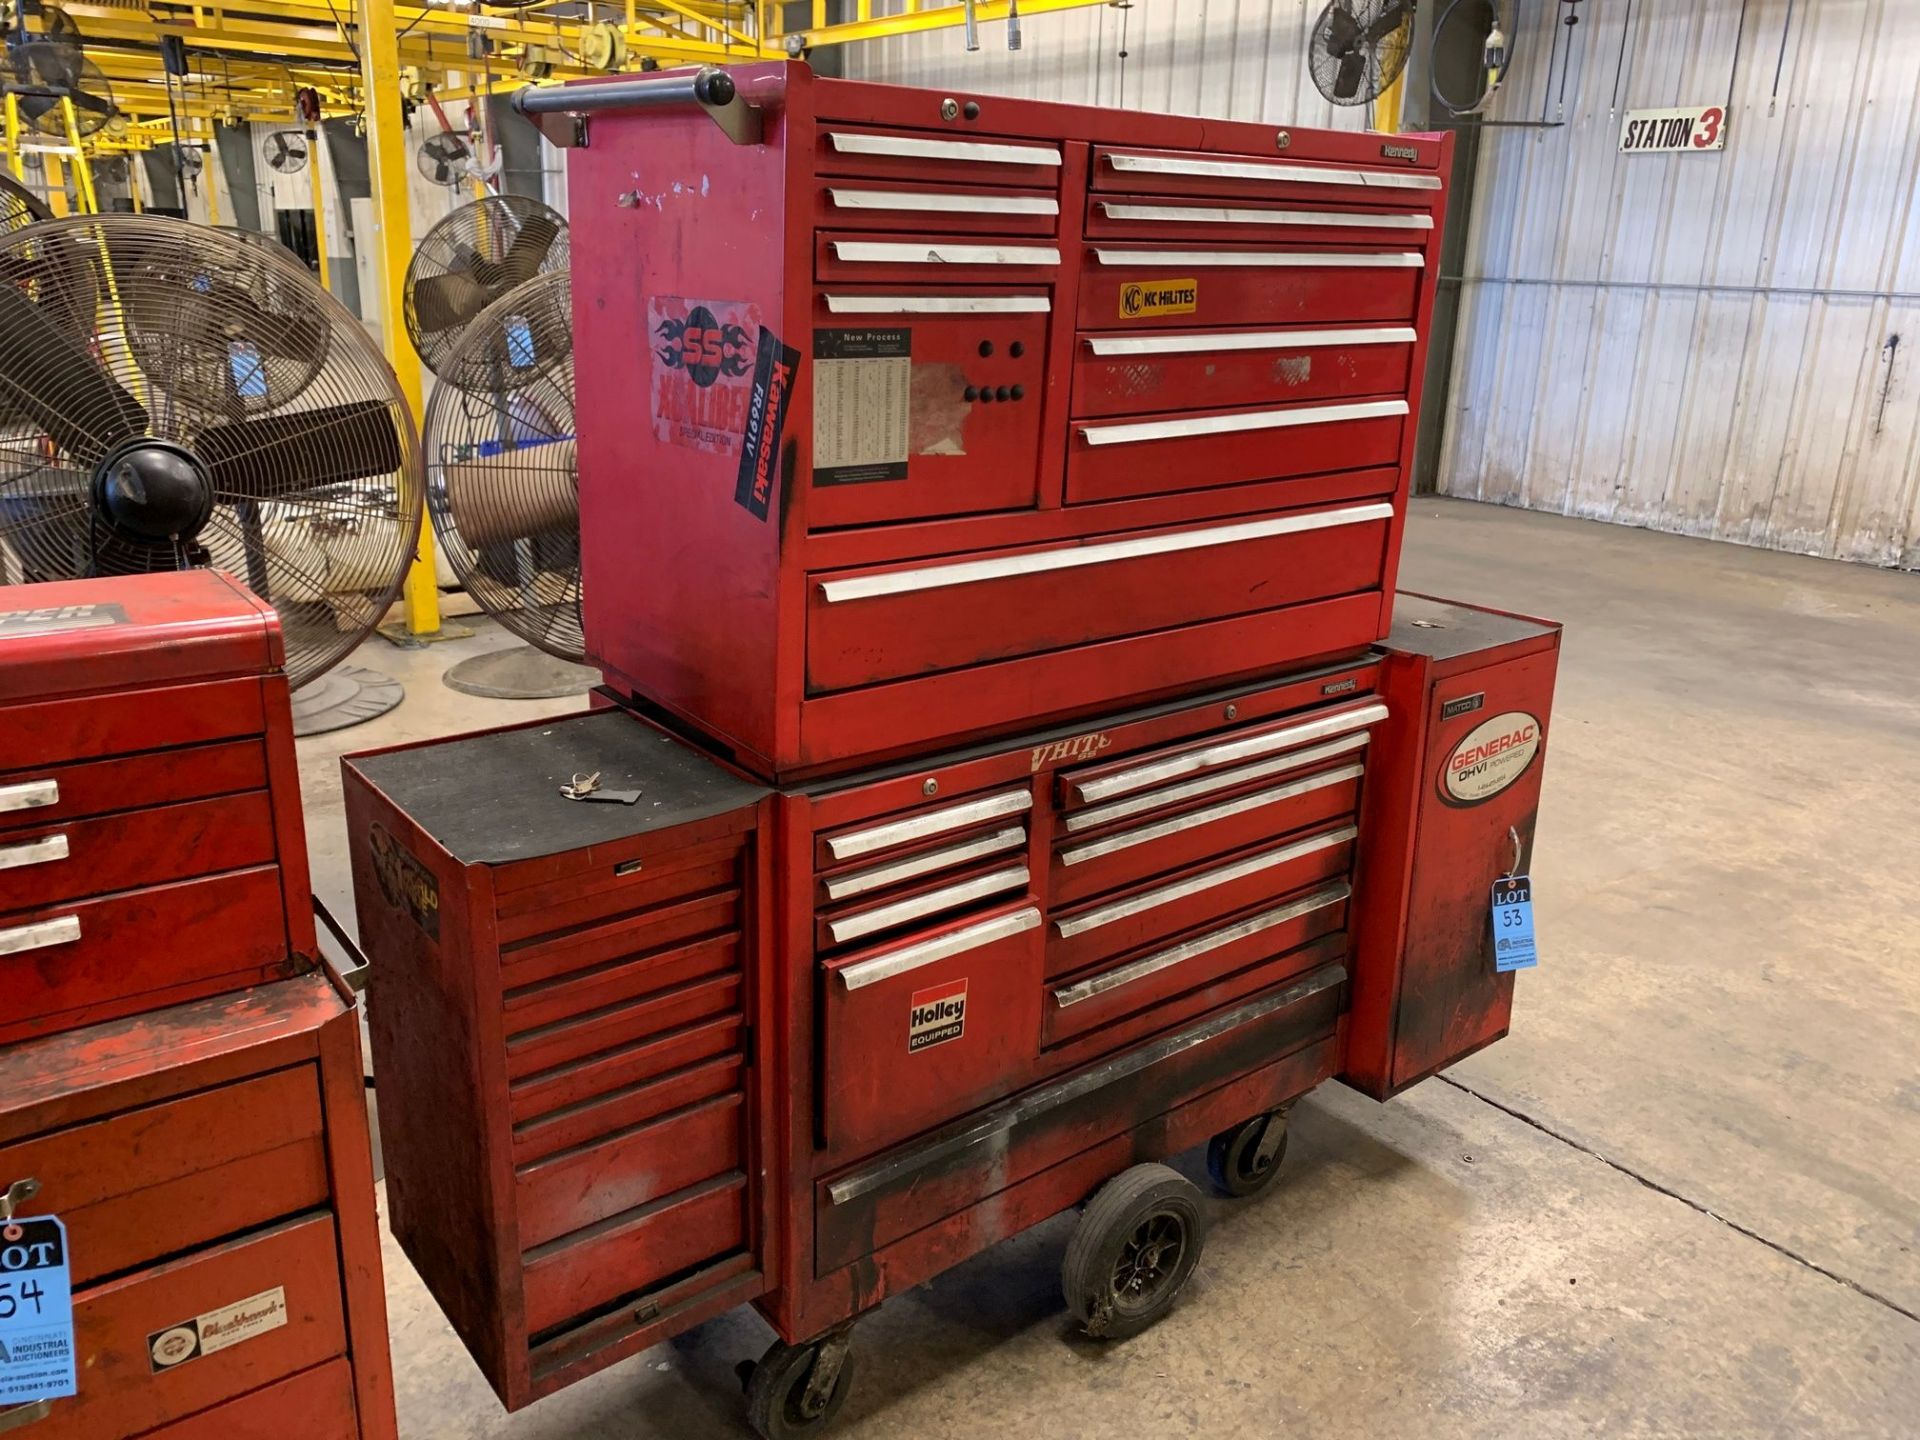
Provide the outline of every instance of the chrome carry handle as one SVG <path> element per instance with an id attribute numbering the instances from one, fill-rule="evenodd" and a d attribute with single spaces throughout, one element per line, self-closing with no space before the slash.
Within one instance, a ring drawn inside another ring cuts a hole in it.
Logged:
<path id="1" fill-rule="evenodd" d="M 762 108 L 741 101 L 735 79 L 722 67 L 708 65 L 690 74 L 669 74 L 582 85 L 531 86 L 513 93 L 512 109 L 535 124 L 552 144 L 565 148 L 586 144 L 585 117 L 605 111 L 700 107 L 736 145 L 759 145 L 763 138 Z"/>

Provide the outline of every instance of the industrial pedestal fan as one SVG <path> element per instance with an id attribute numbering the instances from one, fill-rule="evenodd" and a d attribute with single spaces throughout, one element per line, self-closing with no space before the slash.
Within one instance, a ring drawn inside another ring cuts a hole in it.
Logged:
<path id="1" fill-rule="evenodd" d="M 405 322 L 416 352 L 437 377 L 480 391 L 493 384 L 484 366 L 470 374 L 452 367 L 454 349 L 469 324 L 491 303 L 534 276 L 568 267 L 566 220 L 540 201 L 517 194 L 489 195 L 455 209 L 433 225 L 414 252 L 404 283 Z"/>
<path id="2" fill-rule="evenodd" d="M 469 595 L 507 630 L 530 643 L 462 660 L 444 679 L 456 689 L 499 698 L 547 698 L 583 692 L 599 681 L 598 672 L 585 666 L 580 613 L 580 574 L 570 273 L 559 269 L 528 280 L 482 310 L 447 354 L 448 370 L 468 383 L 441 380 L 429 401 L 423 426 L 429 510 L 440 547 Z"/>
<path id="3" fill-rule="evenodd" d="M 422 506 L 417 438 L 391 370 L 362 326 L 288 255 L 226 233 L 162 217 L 123 215 L 47 220 L 0 236 L 0 582 L 15 583 L 206 565 L 228 570 L 278 609 L 292 686 L 307 687 L 349 652 L 385 617 L 416 549 Z"/>

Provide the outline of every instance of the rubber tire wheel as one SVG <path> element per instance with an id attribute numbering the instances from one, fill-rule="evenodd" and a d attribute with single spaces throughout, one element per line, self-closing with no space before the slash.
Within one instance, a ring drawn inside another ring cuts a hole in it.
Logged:
<path id="1" fill-rule="evenodd" d="M 855 1358 L 850 1349 L 844 1357 L 834 1388 L 817 1414 L 808 1415 L 800 1407 L 819 1349 L 813 1344 L 790 1345 L 776 1340 L 755 1366 L 747 1386 L 747 1418 L 754 1431 L 766 1440 L 783 1440 L 787 1437 L 817 1434 L 830 1426 L 850 1390 Z"/>
<path id="2" fill-rule="evenodd" d="M 1263 1114 L 1242 1122 L 1214 1136 L 1208 1145 L 1207 1164 L 1212 1183 L 1221 1194 L 1234 1198 L 1250 1197 L 1265 1189 L 1278 1174 L 1287 1151 L 1286 1116 Z M 1278 1148 L 1263 1168 L 1253 1169 L 1257 1149 L 1267 1123 L 1280 1124 L 1283 1132 Z"/>
<path id="3" fill-rule="evenodd" d="M 1068 1245 L 1063 1265 L 1063 1287 L 1069 1308 L 1089 1336 L 1112 1340 L 1126 1339 L 1150 1327 L 1168 1312 L 1197 1264 L 1205 1241 L 1206 1223 L 1202 1193 L 1184 1177 L 1160 1163 L 1134 1166 L 1110 1180 L 1094 1195 Z M 1130 1304 L 1116 1303 L 1116 1271 L 1137 1239 L 1145 1239 L 1151 1225 L 1171 1221 L 1182 1243 L 1173 1261 L 1143 1300 Z"/>

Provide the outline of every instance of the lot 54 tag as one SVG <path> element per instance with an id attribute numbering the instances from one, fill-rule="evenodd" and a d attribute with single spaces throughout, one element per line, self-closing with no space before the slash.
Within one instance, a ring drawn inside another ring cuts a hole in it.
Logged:
<path id="1" fill-rule="evenodd" d="M 1495 966 L 1497 973 L 1535 967 L 1538 962 L 1529 876 L 1513 876 L 1494 882 L 1491 895 Z"/>
<path id="2" fill-rule="evenodd" d="M 70 1274 L 64 1226 L 58 1219 L 42 1216 L 0 1225 L 0 1408 L 77 1394 Z"/>

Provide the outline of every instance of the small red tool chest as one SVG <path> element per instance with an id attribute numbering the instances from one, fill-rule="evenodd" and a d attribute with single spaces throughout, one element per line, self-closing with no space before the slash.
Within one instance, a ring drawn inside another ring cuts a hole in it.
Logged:
<path id="1" fill-rule="evenodd" d="M 548 99 L 581 108 L 569 165 L 574 280 L 586 647 L 616 689 L 693 725 L 749 772 L 789 781 L 1037 727 L 1363 650 L 1387 632 L 1438 261 L 1451 137 L 1336 133 L 967 96 L 818 78 L 801 64 L 773 64 L 718 75 L 734 99 L 718 124 L 683 75 L 587 82 Z"/>
<path id="2" fill-rule="evenodd" d="M 57 1214 L 66 1224 L 74 1297 L 79 1394 L 0 1412 L 0 1431 L 26 1425 L 36 1440 L 103 1440 L 103 1436 L 180 1440 L 271 1436 L 275 1440 L 394 1440 L 396 1430 L 357 1017 L 347 992 L 317 973 L 0 1047 L 0 1191 L 28 1192 L 16 1215 Z"/>
<path id="3" fill-rule="evenodd" d="M 0 995 L 0 1044 L 296 973 L 311 966 L 315 944 L 283 652 L 275 612 L 232 580 L 216 572 L 197 570 L 104 580 L 51 583 L 0 590 Z"/>
<path id="4" fill-rule="evenodd" d="M 1265 1165 L 1284 1141 L 1284 1107 L 1336 1074 L 1384 1095 L 1504 1032 L 1512 980 L 1492 977 L 1488 891 L 1530 836 L 1558 635 L 1554 626 L 1411 598 L 1393 642 L 1357 657 L 829 780 L 766 789 L 632 714 L 608 711 L 348 758 L 345 782 L 361 934 L 372 957 L 375 1066 L 393 1106 L 385 1144 L 394 1230 L 506 1403 L 517 1407 L 736 1302 L 752 1299 L 786 1340 L 844 1360 L 843 1327 L 868 1307 L 1089 1196 L 1114 1176 L 1212 1137 L 1229 1156 L 1257 1124 Z M 559 786 L 591 772 L 636 805 L 567 800 Z M 1525 713 L 1532 733 L 1496 746 L 1489 724 Z M 1414 826 L 1435 855 L 1442 868 L 1411 864 Z"/>

